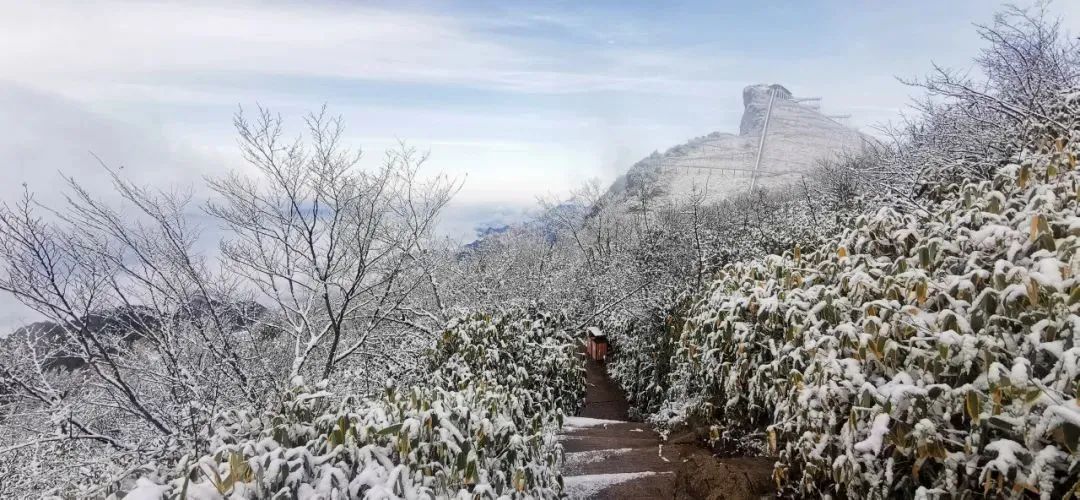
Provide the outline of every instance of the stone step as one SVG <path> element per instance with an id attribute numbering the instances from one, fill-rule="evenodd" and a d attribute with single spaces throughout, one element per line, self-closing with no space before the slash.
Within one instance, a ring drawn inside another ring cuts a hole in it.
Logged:
<path id="1" fill-rule="evenodd" d="M 619 425 L 610 425 L 602 427 L 576 428 L 572 428 L 564 427 L 560 434 L 571 436 L 615 437 L 620 437 L 635 438 L 639 439 L 644 438 L 659 440 L 659 435 L 646 425 L 642 424 L 628 424 Z"/>
<path id="2" fill-rule="evenodd" d="M 625 436 L 633 438 L 641 438 L 646 437 L 659 438 L 649 425 L 638 422 L 634 422 L 576 417 L 569 417 L 565 419 L 561 434 L 581 436 Z"/>
<path id="3" fill-rule="evenodd" d="M 628 473 L 649 471 L 660 472 L 674 471 L 683 461 L 681 450 L 678 446 L 653 446 L 637 448 L 629 447 L 613 449 L 590 450 L 566 453 L 563 469 L 563 475 L 585 475 L 615 473 Z"/>
<path id="4" fill-rule="evenodd" d="M 656 450 L 659 444 L 655 438 L 648 437 L 644 438 L 633 438 L 622 436 L 594 436 L 572 435 L 561 435 L 557 437 L 563 446 L 564 452 L 569 453 L 585 451 L 606 450 L 626 448 L 651 448 Z"/>
<path id="5" fill-rule="evenodd" d="M 579 417 L 567 417 L 558 438 L 566 455 L 562 470 L 568 498 L 633 499 L 672 499 L 675 491 L 675 467 L 681 463 L 680 449 L 662 447 L 659 435 L 646 424 L 628 421 L 628 404 L 622 391 L 607 376 L 602 365 L 590 360 L 587 365 L 587 388 L 586 403 Z"/>
<path id="6" fill-rule="evenodd" d="M 570 499 L 670 499 L 674 490 L 675 474 L 668 472 L 638 472 L 634 473 L 593 474 L 564 477 L 565 491 Z"/>

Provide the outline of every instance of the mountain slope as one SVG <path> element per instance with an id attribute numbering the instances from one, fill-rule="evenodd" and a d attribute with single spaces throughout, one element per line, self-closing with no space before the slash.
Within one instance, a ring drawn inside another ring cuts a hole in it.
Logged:
<path id="1" fill-rule="evenodd" d="M 841 154 L 859 152 L 871 138 L 821 113 L 819 108 L 795 97 L 784 86 L 759 84 L 746 87 L 743 92 L 744 110 L 738 135 L 716 132 L 671 148 L 662 154 L 656 153 L 638 162 L 612 185 L 611 195 L 630 197 L 644 184 L 656 188 L 669 199 L 677 199 L 704 190 L 710 200 L 717 200 L 750 190 L 751 186 L 764 187 L 783 185 L 797 180 L 821 162 Z"/>

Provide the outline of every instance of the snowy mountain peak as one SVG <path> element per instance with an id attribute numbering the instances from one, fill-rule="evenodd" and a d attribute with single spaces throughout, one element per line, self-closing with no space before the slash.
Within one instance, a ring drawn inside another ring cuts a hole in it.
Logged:
<path id="1" fill-rule="evenodd" d="M 870 138 L 822 113 L 820 97 L 797 97 L 787 88 L 779 84 L 754 84 L 743 89 L 744 110 L 738 134 L 715 132 L 671 148 L 662 154 L 653 154 L 632 166 L 626 175 L 616 180 L 611 189 L 612 195 L 629 197 L 643 184 L 671 199 L 679 199 L 696 192 L 705 192 L 709 199 L 718 200 L 759 188 L 777 187 L 795 181 L 824 161 L 845 153 L 855 153 L 865 147 Z"/>

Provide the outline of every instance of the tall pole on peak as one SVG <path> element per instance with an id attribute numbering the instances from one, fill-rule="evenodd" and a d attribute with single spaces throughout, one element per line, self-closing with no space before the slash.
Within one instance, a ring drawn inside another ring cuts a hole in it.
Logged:
<path id="1" fill-rule="evenodd" d="M 765 145 L 769 122 L 773 105 L 777 92 L 776 88 L 770 88 L 769 100 L 760 138 L 752 175 L 750 190 L 751 194 L 755 190 L 758 173 L 762 158 L 763 150 Z"/>

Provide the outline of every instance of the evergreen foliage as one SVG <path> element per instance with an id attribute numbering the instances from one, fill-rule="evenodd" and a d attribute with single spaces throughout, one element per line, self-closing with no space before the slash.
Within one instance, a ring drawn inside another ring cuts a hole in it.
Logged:
<path id="1" fill-rule="evenodd" d="M 467 314 L 450 321 L 437 346 L 426 355 L 432 375 L 422 384 L 404 388 L 390 382 L 379 398 L 338 397 L 324 390 L 325 382 L 310 387 L 297 378 L 288 399 L 275 411 L 261 416 L 238 410 L 219 417 L 208 455 L 184 457 L 161 484 L 145 476 L 126 498 L 161 498 L 168 494 L 190 499 L 248 498 L 553 498 L 561 495 L 562 479 L 558 472 L 562 449 L 551 436 L 566 414 L 574 414 L 584 398 L 583 368 L 577 346 L 562 329 L 563 318 L 533 311 L 515 310 L 497 315 Z"/>
<path id="2" fill-rule="evenodd" d="M 1049 122 L 1029 122 L 1021 139 L 1027 147 L 989 180 L 972 180 L 933 187 L 924 198 L 927 215 L 903 213 L 887 207 L 860 218 L 834 244 L 808 252 L 796 246 L 785 254 L 728 264 L 682 314 L 669 316 L 664 332 L 674 346 L 664 403 L 651 417 L 661 425 L 707 424 L 713 444 L 726 448 L 756 449 L 776 457 L 775 479 L 790 494 L 811 496 L 834 495 L 863 498 L 990 495 L 1053 498 L 1080 493 L 1080 223 L 1080 170 L 1076 169 L 1080 140 L 1080 93 L 1062 95 Z M 653 403 L 655 396 L 648 388 L 635 394 Z M 615 353 L 642 358 L 630 349 Z"/>

